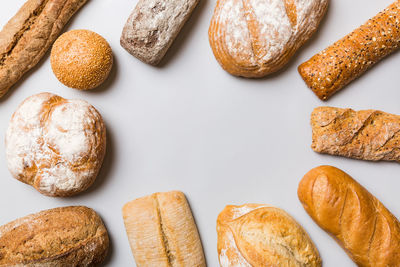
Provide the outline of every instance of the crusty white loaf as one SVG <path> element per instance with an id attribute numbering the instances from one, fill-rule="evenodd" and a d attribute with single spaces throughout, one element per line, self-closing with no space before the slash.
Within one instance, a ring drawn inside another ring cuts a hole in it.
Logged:
<path id="1" fill-rule="evenodd" d="M 306 232 L 291 216 L 281 209 L 265 205 L 253 204 L 247 204 L 240 206 L 227 206 L 219 215 L 217 220 L 218 248 L 219 260 L 221 267 L 260 267 L 269 266 L 290 267 L 321 266 L 321 261 L 318 251 Z"/>
<path id="2" fill-rule="evenodd" d="M 81 100 L 68 100 L 50 93 L 41 93 L 27 98 L 17 109 L 11 118 L 6 135 L 6 148 L 8 168 L 15 178 L 36 188 L 40 193 L 50 196 L 70 196 L 86 190 L 94 181 L 99 171 L 104 157 L 106 145 L 106 130 L 101 116 L 95 108 L 85 101 Z"/>
<path id="3" fill-rule="evenodd" d="M 298 196 L 305 209 L 318 225 L 334 237 L 358 266 L 363 267 L 392 267 L 399 266 L 400 262 L 400 223 L 384 206 L 381 202 L 353 179 L 346 173 L 332 166 L 321 166 L 311 170 L 304 176 L 299 185 L 298 190 Z"/>
<path id="4" fill-rule="evenodd" d="M 277 71 L 287 64 L 296 51 L 308 40 L 316 30 L 328 7 L 328 0 L 218 0 L 209 29 L 209 39 L 211 47 L 216 58 L 222 67 L 231 74 L 246 77 L 262 77 Z"/>
<path id="5" fill-rule="evenodd" d="M 180 266 L 201 267 L 205 267 L 206 264 L 200 239 L 190 208 L 183 193 L 178 191 L 172 191 L 164 193 L 157 193 L 134 200 L 124 205 L 122 212 L 126 230 L 134 258 L 138 267 L 176 267 Z"/>

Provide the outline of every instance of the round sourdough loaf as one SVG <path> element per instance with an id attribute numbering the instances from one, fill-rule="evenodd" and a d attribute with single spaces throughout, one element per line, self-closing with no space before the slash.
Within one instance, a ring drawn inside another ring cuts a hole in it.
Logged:
<path id="1" fill-rule="evenodd" d="M 12 116 L 6 135 L 6 148 L 8 167 L 10 171 L 15 178 L 36 188 L 40 193 L 50 196 L 70 196 L 86 190 L 94 181 L 101 166 L 104 157 L 106 145 L 106 129 L 101 116 L 95 108 L 85 101 L 81 100 L 68 100 L 50 93 L 41 93 L 27 98 L 18 108 Z"/>
<path id="2" fill-rule="evenodd" d="M 310 38 L 317 28 L 328 7 L 328 0 L 218 0 L 209 29 L 209 39 L 211 47 L 216 58 L 223 68 L 232 75 L 254 78 L 262 77 L 277 71 L 283 67 L 300 47 Z"/>

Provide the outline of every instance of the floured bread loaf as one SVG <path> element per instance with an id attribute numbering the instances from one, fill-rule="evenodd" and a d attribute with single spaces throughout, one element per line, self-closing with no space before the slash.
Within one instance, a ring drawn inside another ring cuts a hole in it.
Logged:
<path id="1" fill-rule="evenodd" d="M 285 267 L 302 266 L 321 266 L 322 264 L 318 251 L 308 235 L 305 231 L 291 216 L 281 209 L 265 205 L 251 204 L 246 204 L 241 206 L 227 206 L 219 215 L 217 221 L 218 243 L 218 248 L 219 260 L 221 267 L 234 267 L 238 266 L 242 267 L 275 266 Z"/>
<path id="2" fill-rule="evenodd" d="M 50 93 L 41 93 L 27 98 L 18 108 L 12 116 L 6 135 L 6 148 L 8 167 L 10 171 L 15 178 L 36 188 L 40 193 L 50 196 L 70 196 L 85 190 L 94 182 L 102 163 L 106 146 L 106 130 L 101 116 L 95 108 L 85 101 L 81 100 L 68 100 Z"/>
<path id="3" fill-rule="evenodd" d="M 328 7 L 328 0 L 218 0 L 209 30 L 209 39 L 211 47 L 217 60 L 226 71 L 234 75 L 246 77 L 262 77 L 277 71 L 283 67 L 293 55 L 311 36 L 316 30 Z"/>
<path id="4" fill-rule="evenodd" d="M 126 230 L 134 258 L 138 267 L 205 267 L 206 264 L 200 239 L 195 222 L 185 196 L 182 192 L 176 191 L 156 193 L 151 195 L 134 200 L 125 204 L 122 210 Z"/>

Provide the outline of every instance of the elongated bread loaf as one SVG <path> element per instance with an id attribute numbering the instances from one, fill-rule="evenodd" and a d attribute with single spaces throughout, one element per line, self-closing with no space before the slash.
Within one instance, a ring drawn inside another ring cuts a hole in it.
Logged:
<path id="1" fill-rule="evenodd" d="M 138 267 L 144 266 L 149 267 L 175 267 L 182 266 L 201 267 L 206 266 L 205 260 L 201 243 L 197 229 L 189 206 L 183 193 L 175 191 L 164 193 L 157 193 L 131 201 L 123 207 L 123 217 L 128 237 L 135 260 Z"/>
<path id="2" fill-rule="evenodd" d="M 106 257 L 109 244 L 109 240 L 107 231 L 101 219 L 96 212 L 89 208 L 81 206 L 74 207 L 66 207 L 47 210 L 21 218 L 0 227 L 0 266 L 10 266 L 51 267 L 92 266 L 100 264 Z"/>
<path id="3" fill-rule="evenodd" d="M 233 75 L 254 78 L 263 77 L 279 70 L 285 66 L 294 54 L 315 32 L 328 7 L 328 0 L 303 0 L 299 1 L 291 0 L 218 0 L 215 9 L 208 32 L 210 45 L 217 60 L 226 71 Z"/>
<path id="4" fill-rule="evenodd" d="M 400 1 L 397 0 L 387 8 L 358 28 L 351 33 L 316 55 L 306 62 L 300 65 L 298 69 L 300 74 L 306 83 L 321 100 L 326 100 L 336 92 L 340 90 L 352 81 L 363 74 L 367 70 L 382 59 L 395 51 L 400 47 Z"/>
<path id="5" fill-rule="evenodd" d="M 346 109 L 330 107 L 319 107 L 313 110 L 311 117 L 312 135 L 312 149 L 317 152 L 365 160 L 376 161 L 384 160 L 387 161 L 400 161 L 400 116 L 391 114 L 376 110 L 369 110 L 355 111 L 351 109 Z"/>
<path id="6" fill-rule="evenodd" d="M 348 175 L 344 172 L 332 166 L 320 166 L 309 171 L 300 182 L 298 189 L 298 196 L 305 209 L 318 225 L 334 237 L 358 266 L 365 267 L 383 266 L 390 267 L 399 266 L 400 260 L 400 222 L 384 207 L 382 203 Z"/>
<path id="7" fill-rule="evenodd" d="M 129 53 L 148 64 L 157 65 L 162 59 L 196 6 L 200 0 L 139 0 L 134 10 L 128 19 L 123 30 L 120 41 L 122 47 L 126 49 Z"/>
<path id="8" fill-rule="evenodd" d="M 266 205 L 254 204 L 247 204 L 240 206 L 226 206 L 224 210 L 219 214 L 217 221 L 218 245 L 219 262 L 221 267 L 256 267 L 269 266 L 292 267 L 314 267 L 321 266 L 322 264 L 318 251 L 306 232 L 291 216 L 281 209 Z"/>
<path id="9" fill-rule="evenodd" d="M 21 8 L 14 17 L 9 20 L 0 33 L 0 97 L 7 93 L 10 87 L 16 83 L 23 75 L 37 64 L 58 36 L 65 25 L 78 9 L 88 1 L 86 0 L 28 0 Z"/>

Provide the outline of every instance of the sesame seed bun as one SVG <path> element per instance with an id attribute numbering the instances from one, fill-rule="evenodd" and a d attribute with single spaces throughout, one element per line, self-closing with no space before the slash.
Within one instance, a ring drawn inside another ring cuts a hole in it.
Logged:
<path id="1" fill-rule="evenodd" d="M 113 57 L 111 47 L 103 37 L 96 33 L 88 30 L 72 30 L 61 35 L 54 44 L 51 53 L 51 63 L 52 69 L 55 75 L 60 82 L 69 87 L 81 90 L 87 90 L 95 88 L 105 81 L 109 74 L 113 64 Z"/>

